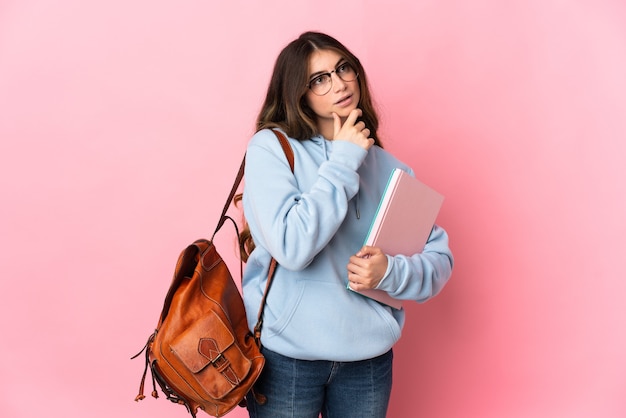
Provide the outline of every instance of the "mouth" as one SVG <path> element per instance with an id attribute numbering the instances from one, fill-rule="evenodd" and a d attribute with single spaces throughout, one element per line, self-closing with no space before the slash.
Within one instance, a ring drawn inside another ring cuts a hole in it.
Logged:
<path id="1" fill-rule="evenodd" d="M 352 93 L 348 95 L 344 96 L 339 100 L 336 103 L 335 101 L 335 105 L 339 105 L 340 106 L 345 105 L 350 103 L 352 97 Z"/>

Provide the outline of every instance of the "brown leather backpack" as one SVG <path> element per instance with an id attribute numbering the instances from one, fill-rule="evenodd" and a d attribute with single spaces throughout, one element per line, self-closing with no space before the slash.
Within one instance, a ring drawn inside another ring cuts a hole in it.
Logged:
<path id="1" fill-rule="evenodd" d="M 251 390 L 258 402 L 265 403 L 265 396 L 254 392 L 253 387 L 263 368 L 265 360 L 260 351 L 260 336 L 264 306 L 276 265 L 275 259 L 271 262 L 266 288 L 258 314 L 254 336 L 248 327 L 243 301 L 230 272 L 213 243 L 213 239 L 227 219 L 236 224 L 226 213 L 243 176 L 245 156 L 217 226 L 211 240 L 199 239 L 183 250 L 178 259 L 172 283 L 167 294 L 157 327 L 140 353 L 131 358 L 135 358 L 145 351 L 145 367 L 136 401 L 144 399 L 144 386 L 147 370 L 151 371 L 153 386 L 152 396 L 158 398 L 156 382 L 170 401 L 184 405 L 194 418 L 199 408 L 208 414 L 217 417 L 223 416 L 238 405 L 245 406 L 245 397 Z M 293 172 L 294 164 L 293 150 L 282 133 L 274 131 L 279 140 Z"/>

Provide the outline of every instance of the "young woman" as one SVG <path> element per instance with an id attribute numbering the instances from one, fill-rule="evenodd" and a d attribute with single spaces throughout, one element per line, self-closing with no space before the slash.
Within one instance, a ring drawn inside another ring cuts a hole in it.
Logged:
<path id="1" fill-rule="evenodd" d="M 262 406 L 250 395 L 248 402 L 249 416 L 260 418 L 318 418 L 380 418 L 385 417 L 392 384 L 392 347 L 399 338 L 406 314 L 349 290 L 347 285 L 356 290 L 376 288 L 386 291 L 395 298 L 423 302 L 439 293 L 451 275 L 453 260 L 445 230 L 435 225 L 423 253 L 391 256 L 374 247 L 362 247 L 392 169 L 399 167 L 412 174 L 411 168 L 382 149 L 377 133 L 378 119 L 372 103 L 365 72 L 358 59 L 336 39 L 321 33 L 307 32 L 286 46 L 277 59 L 265 101 L 257 121 L 257 130 L 247 149 L 243 209 L 253 241 L 243 280 L 243 292 L 250 328 L 254 327 L 265 284 L 270 261 L 273 256 L 278 263 L 264 314 L 262 342 L 266 365 L 255 389 L 268 398 Z M 291 171 L 280 144 L 270 129 L 279 129 L 287 135 L 295 156 L 295 173 Z"/>

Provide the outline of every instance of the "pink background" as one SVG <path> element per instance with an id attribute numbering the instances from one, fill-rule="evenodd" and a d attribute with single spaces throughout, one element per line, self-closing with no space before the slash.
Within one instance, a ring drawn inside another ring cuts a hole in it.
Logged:
<path id="1" fill-rule="evenodd" d="M 179 251 L 194 239 L 210 235 L 253 128 L 276 55 L 285 44 L 306 29 L 324 30 L 339 38 L 363 59 L 380 109 L 385 146 L 411 164 L 420 178 L 447 196 L 439 221 L 449 232 L 456 260 L 453 278 L 441 296 L 427 304 L 408 306 L 408 324 L 396 351 L 395 383 L 389 417 L 626 417 L 625 193 L 626 119 L 626 8 L 622 0 L 464 0 L 261 2 L 158 1 L 6 0 L 0 2 L 0 247 L 1 282 L 0 407 L 1 417 L 185 417 L 185 410 L 163 399 L 133 403 L 143 368 L 141 360 L 130 361 L 154 328 Z M 234 262 L 233 242 L 227 231 L 221 249 Z M 247 416 L 239 409 L 232 417 Z"/>

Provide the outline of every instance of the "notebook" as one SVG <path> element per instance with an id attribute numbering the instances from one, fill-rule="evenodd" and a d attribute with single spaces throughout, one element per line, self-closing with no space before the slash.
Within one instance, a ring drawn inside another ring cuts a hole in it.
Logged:
<path id="1" fill-rule="evenodd" d="M 365 245 L 380 247 L 384 253 L 394 256 L 399 254 L 410 255 L 422 252 L 427 241 L 445 197 L 399 168 L 392 170 L 389 180 L 365 241 Z M 368 289 L 359 293 L 400 310 L 402 301 L 393 298 L 383 291 L 376 289 Z"/>

